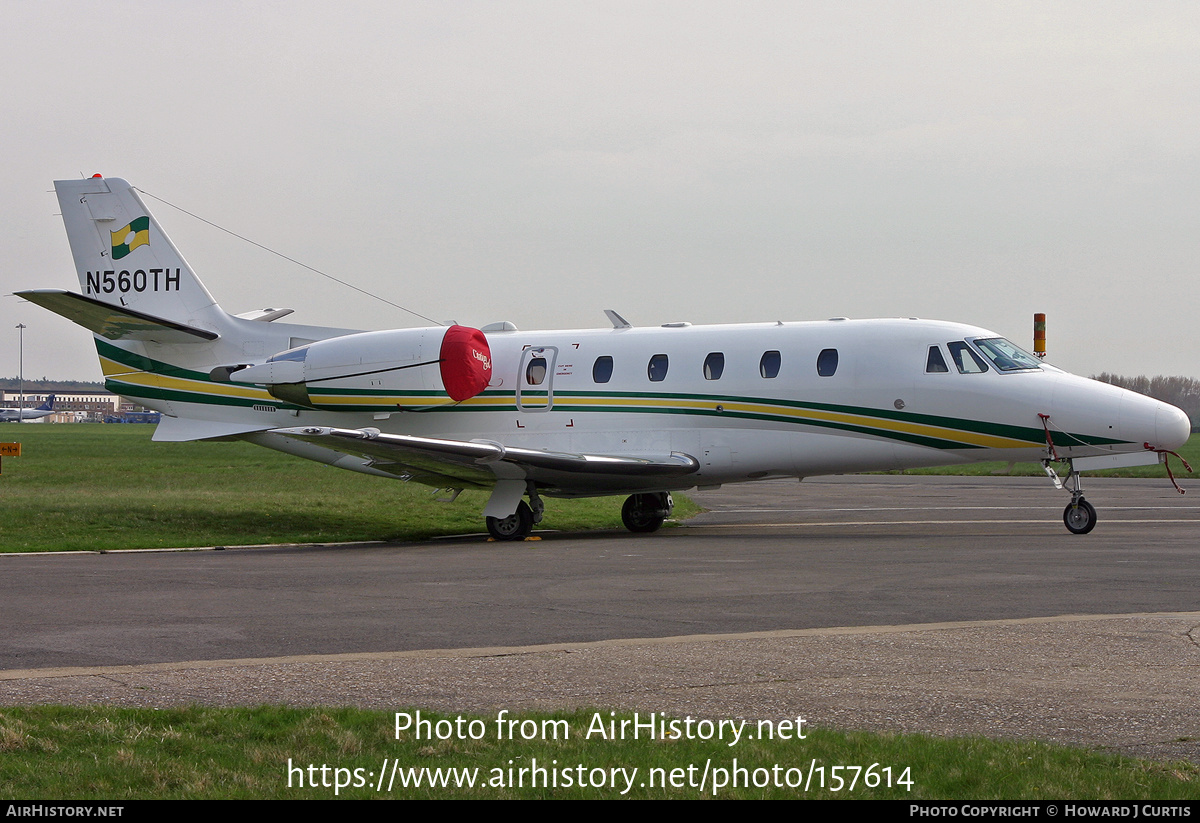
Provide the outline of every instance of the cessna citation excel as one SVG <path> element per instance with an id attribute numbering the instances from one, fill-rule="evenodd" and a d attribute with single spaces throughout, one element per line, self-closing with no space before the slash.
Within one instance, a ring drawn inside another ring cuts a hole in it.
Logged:
<path id="1" fill-rule="evenodd" d="M 153 439 L 161 441 L 238 439 L 337 467 L 449 490 L 451 500 L 464 488 L 491 490 L 484 512 L 488 530 L 497 539 L 523 539 L 541 519 L 543 498 L 624 495 L 623 522 L 633 532 L 655 531 L 672 510 L 671 491 L 746 481 L 999 460 L 1041 461 L 1057 487 L 1065 486 L 1049 464 L 1064 460 L 1071 499 L 1063 515 L 1068 530 L 1086 534 L 1096 523 L 1096 511 L 1081 495 L 1079 470 L 1156 463 L 1189 437 L 1189 420 L 1180 409 L 1138 394 L 1062 372 L 986 329 L 949 322 L 891 319 L 697 326 L 682 322 L 640 329 L 609 310 L 610 329 L 523 331 L 506 322 L 475 329 L 456 325 L 369 331 L 277 323 L 290 309 L 264 309 L 231 316 L 219 307 L 127 181 L 99 176 L 55 184 L 82 291 L 28 290 L 18 294 L 93 331 L 108 389 L 163 414 Z"/>

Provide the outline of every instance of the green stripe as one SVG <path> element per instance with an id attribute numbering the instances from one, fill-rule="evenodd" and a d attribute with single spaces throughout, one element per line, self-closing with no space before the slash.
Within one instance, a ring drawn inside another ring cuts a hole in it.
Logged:
<path id="1" fill-rule="evenodd" d="M 739 402 L 794 409 L 856 415 L 883 420 L 940 427 L 953 431 L 1009 438 L 1035 445 L 1045 442 L 1045 431 L 1041 428 L 1011 425 L 969 419 L 856 406 L 747 396 L 674 393 L 561 391 L 555 393 L 554 412 L 581 413 L 667 414 L 733 418 L 847 431 L 941 449 L 981 449 L 986 447 L 942 438 L 876 428 L 868 425 L 804 418 L 766 412 L 717 411 L 713 409 L 631 406 L 620 405 L 619 400 L 686 401 L 720 403 Z M 107 389 L 123 396 L 245 408 L 271 401 L 280 409 L 295 410 L 308 408 L 274 400 L 266 401 L 189 391 L 138 386 L 110 378 L 105 381 Z M 96 338 L 97 351 L 103 356 L 136 370 L 218 386 L 207 374 L 138 355 Z M 310 386 L 309 395 L 373 398 L 378 397 L 432 398 L 447 396 L 442 392 L 426 390 L 406 392 L 402 395 L 383 389 L 336 389 Z M 501 407 L 453 406 L 437 410 L 457 413 L 516 412 L 514 392 L 502 390 L 485 390 L 478 397 L 500 399 L 514 405 Z M 1057 445 L 1066 446 L 1081 442 L 1090 445 L 1114 445 L 1129 442 L 1100 436 L 1055 433 Z M 382 407 L 373 404 L 325 406 L 326 409 L 352 413 L 380 412 Z M 606 398 L 618 401 L 611 406 L 577 405 L 560 402 L 565 398 Z M 1070 438 L 1071 442 L 1057 442 L 1062 437 Z"/>
<path id="2" fill-rule="evenodd" d="M 144 386 L 126 383 L 109 377 L 105 382 L 106 389 L 116 394 L 133 399 L 149 399 L 244 408 L 250 408 L 257 405 L 272 405 L 281 410 L 311 410 L 306 407 L 298 406 L 271 398 L 258 399 L 226 396 Z"/>
<path id="3" fill-rule="evenodd" d="M 201 381 L 208 383 L 213 383 L 208 373 L 191 370 L 160 361 L 145 357 L 118 347 L 96 336 L 95 340 L 98 353 L 102 356 L 138 371 L 142 371 L 174 377 Z"/>
<path id="4" fill-rule="evenodd" d="M 626 392 L 587 392 L 564 391 L 555 393 L 556 400 L 562 397 L 601 397 L 643 399 L 680 399 L 718 403 L 739 402 L 763 404 L 800 409 L 866 416 L 902 422 L 936 426 L 956 430 L 1009 438 L 1037 443 L 1045 442 L 1045 430 L 1039 427 L 1027 427 L 969 419 L 874 408 L 796 400 L 727 395 L 699 395 L 672 393 Z M 1121 444 L 1129 441 L 1089 435 L 1068 435 L 1091 445 Z"/>

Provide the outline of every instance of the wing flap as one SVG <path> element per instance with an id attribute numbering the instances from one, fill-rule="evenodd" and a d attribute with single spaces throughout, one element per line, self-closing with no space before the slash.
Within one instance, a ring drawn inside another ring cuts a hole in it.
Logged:
<path id="1" fill-rule="evenodd" d="M 376 461 L 411 466 L 415 480 L 420 473 L 448 475 L 473 485 L 490 485 L 498 478 L 524 478 L 578 491 L 596 487 L 624 486 L 627 480 L 636 483 L 684 476 L 699 470 L 698 461 L 689 455 L 677 452 L 659 456 L 623 456 L 567 453 L 505 446 L 492 441 L 463 441 L 384 433 L 375 428 L 347 429 L 324 427 L 274 429 L 272 433 L 304 440 L 343 452 L 371 458 Z"/>

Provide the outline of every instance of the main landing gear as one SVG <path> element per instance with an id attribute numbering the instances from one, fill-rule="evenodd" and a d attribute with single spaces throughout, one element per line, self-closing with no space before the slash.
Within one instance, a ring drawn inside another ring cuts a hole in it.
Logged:
<path id="1" fill-rule="evenodd" d="M 673 501 L 670 493 L 664 492 L 634 494 L 627 498 L 622 508 L 622 520 L 627 529 L 636 533 L 650 533 L 658 530 L 673 510 Z"/>
<path id="2" fill-rule="evenodd" d="M 673 501 L 669 492 L 651 492 L 631 495 L 626 500 L 622 508 L 622 520 L 627 529 L 636 533 L 650 533 L 658 530 L 673 510 Z M 532 486 L 527 492 L 530 502 L 520 501 L 515 512 L 511 515 L 501 518 L 489 516 L 485 518 L 489 536 L 498 541 L 514 541 L 523 540 L 530 535 L 535 524 L 541 521 L 544 507 L 540 497 Z"/>
<path id="3" fill-rule="evenodd" d="M 506 517 L 487 516 L 485 519 L 488 532 L 493 539 L 499 541 L 512 541 L 523 540 L 530 535 L 535 524 L 540 523 L 543 518 L 544 504 L 533 482 L 528 482 L 524 491 L 530 502 L 520 500 L 514 513 Z"/>
<path id="4" fill-rule="evenodd" d="M 1068 458 L 1068 478 L 1065 485 L 1050 466 L 1050 460 L 1043 460 L 1043 467 L 1057 489 L 1067 488 L 1073 498 L 1063 511 L 1063 520 L 1066 527 L 1072 534 L 1086 534 L 1093 530 L 1097 521 L 1096 509 L 1083 497 L 1080 473 L 1074 469 L 1073 462 Z"/>
<path id="5" fill-rule="evenodd" d="M 531 533 L 535 522 L 533 511 L 526 502 L 521 501 L 515 513 L 505 518 L 486 517 L 486 526 L 491 537 L 498 541 L 505 541 L 522 540 Z"/>

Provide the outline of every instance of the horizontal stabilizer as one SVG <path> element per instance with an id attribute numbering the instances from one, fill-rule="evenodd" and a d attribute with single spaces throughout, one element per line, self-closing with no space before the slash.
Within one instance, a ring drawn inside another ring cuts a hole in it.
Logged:
<path id="1" fill-rule="evenodd" d="M 215 340 L 219 337 L 217 333 L 185 325 L 103 302 L 78 294 L 62 290 L 27 290 L 14 294 L 58 314 L 106 339 L 144 341 L 163 343 L 191 343 Z"/>
<path id="2" fill-rule="evenodd" d="M 294 313 L 294 309 L 287 308 L 281 309 L 266 308 L 258 310 L 254 310 L 234 315 L 242 319 L 264 322 L 270 322 L 280 318 Z"/>

